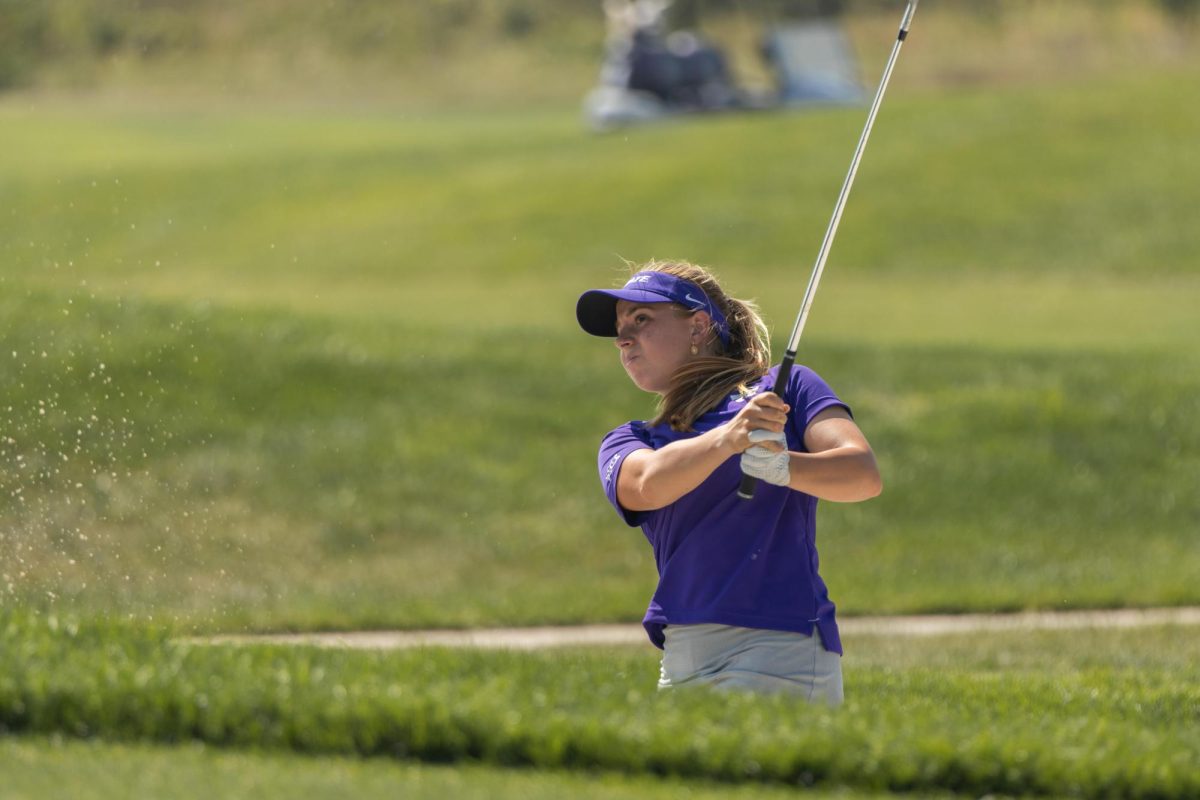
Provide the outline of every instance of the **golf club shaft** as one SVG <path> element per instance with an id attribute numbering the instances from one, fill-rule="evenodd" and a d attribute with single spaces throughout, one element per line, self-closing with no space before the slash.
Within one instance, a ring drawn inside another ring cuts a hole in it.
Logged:
<path id="1" fill-rule="evenodd" d="M 796 357 L 799 342 L 837 230 L 864 151 L 901 47 L 906 38 L 918 1 L 909 0 L 900 27 L 899 32 L 884 69 L 882 77 L 869 111 L 866 122 L 823 240 L 783 359 L 772 391 L 779 396 L 784 395 Z M 744 499 L 752 499 L 758 480 L 744 474 L 737 494 Z"/>

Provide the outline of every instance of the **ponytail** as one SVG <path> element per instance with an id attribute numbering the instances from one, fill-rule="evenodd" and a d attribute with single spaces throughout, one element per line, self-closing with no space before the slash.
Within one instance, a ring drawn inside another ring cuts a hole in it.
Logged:
<path id="1" fill-rule="evenodd" d="M 660 271 L 691 282 L 700 287 L 725 316 L 729 330 L 729 344 L 724 344 L 714 335 L 716 354 L 691 359 L 672 376 L 670 389 L 661 397 L 654 424 L 668 423 L 676 431 L 690 431 L 696 419 L 719 404 L 726 396 L 735 391 L 747 392 L 749 385 L 766 374 L 771 362 L 768 332 L 756 306 L 752 302 L 728 297 L 721 288 L 715 276 L 703 268 L 686 262 L 672 261 L 653 261 L 638 267 L 633 271 Z"/>

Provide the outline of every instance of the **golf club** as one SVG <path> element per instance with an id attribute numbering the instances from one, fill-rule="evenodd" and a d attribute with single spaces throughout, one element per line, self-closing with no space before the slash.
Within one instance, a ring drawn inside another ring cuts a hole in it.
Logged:
<path id="1" fill-rule="evenodd" d="M 900 50 L 905 39 L 919 0 L 909 0 L 897 36 L 869 111 L 866 122 L 822 243 L 806 290 L 805 295 L 772 391 L 782 397 L 786 389 L 796 357 L 798 345 L 842 215 L 848 195 L 852 185 L 880 105 Z M 737 495 L 743 499 L 752 499 L 758 479 L 744 474 Z"/>

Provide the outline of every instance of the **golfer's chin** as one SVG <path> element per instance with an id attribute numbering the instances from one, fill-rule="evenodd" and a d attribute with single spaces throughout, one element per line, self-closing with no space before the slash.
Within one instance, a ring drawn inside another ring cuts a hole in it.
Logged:
<path id="1" fill-rule="evenodd" d="M 662 385 L 652 377 L 629 365 L 625 365 L 625 371 L 633 383 L 640 389 L 647 392 L 659 394 L 663 394 L 667 391 L 667 387 Z"/>

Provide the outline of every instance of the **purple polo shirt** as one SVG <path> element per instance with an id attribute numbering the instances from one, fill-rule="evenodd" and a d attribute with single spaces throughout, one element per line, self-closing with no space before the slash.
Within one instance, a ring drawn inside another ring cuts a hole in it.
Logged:
<path id="1" fill-rule="evenodd" d="M 674 441 L 696 436 L 732 419 L 746 402 L 736 391 L 694 423 L 695 432 L 679 433 L 665 424 L 654 426 L 635 421 L 616 428 L 603 438 L 597 462 L 606 495 L 628 525 L 641 527 L 653 550 L 660 581 L 642 621 L 653 644 L 662 649 L 665 625 L 711 623 L 813 634 L 817 630 L 827 651 L 842 653 L 834 605 L 819 574 L 815 534 L 816 497 L 760 481 L 753 499 L 743 501 L 735 494 L 741 479 L 739 457 L 731 457 L 695 489 L 666 508 L 646 512 L 626 511 L 617 500 L 617 477 L 626 456 L 639 449 L 658 449 Z M 792 372 L 784 398 L 792 409 L 786 429 L 789 450 L 804 452 L 803 433 L 815 415 L 832 406 L 848 408 L 815 372 L 797 365 Z M 752 387 L 760 391 L 771 390 L 777 367 Z"/>

